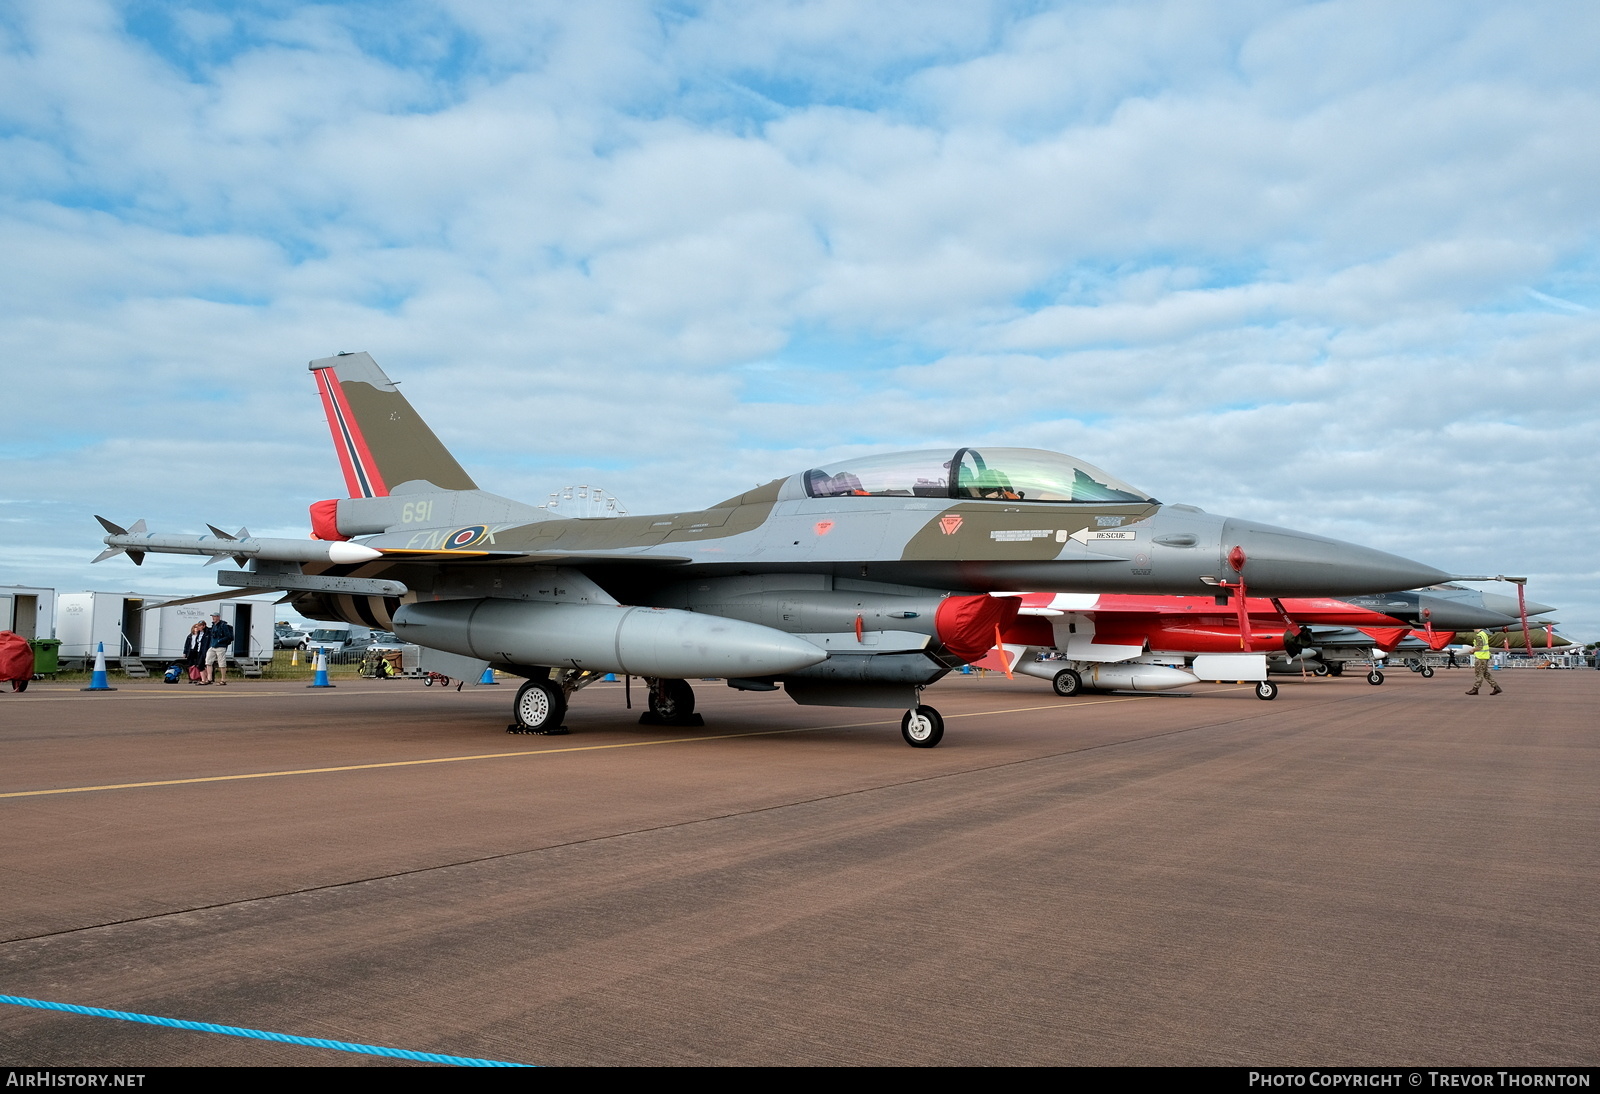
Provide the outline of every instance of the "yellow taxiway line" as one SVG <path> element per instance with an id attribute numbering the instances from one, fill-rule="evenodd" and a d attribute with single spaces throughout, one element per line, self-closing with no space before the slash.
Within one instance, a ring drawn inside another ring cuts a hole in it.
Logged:
<path id="1" fill-rule="evenodd" d="M 0 792 L 0 799 L 23 798 L 117 790 L 198 784 L 393 768 L 580 752 L 706 742 L 758 736 L 872 727 L 896 724 L 893 719 L 865 722 L 649 740 L 409 760 L 149 781 L 9 792 Z M 1146 700 L 1151 696 L 1129 696 L 1074 704 L 1069 708 L 1056 704 L 945 715 L 946 720 L 1048 710 L 1075 709 L 1079 707 Z"/>

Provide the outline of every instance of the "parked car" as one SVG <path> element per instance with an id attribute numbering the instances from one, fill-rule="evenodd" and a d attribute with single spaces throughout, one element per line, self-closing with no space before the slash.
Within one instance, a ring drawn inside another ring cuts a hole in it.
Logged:
<path id="1" fill-rule="evenodd" d="M 360 654 L 370 644 L 372 632 L 367 628 L 341 624 L 321 624 L 310 632 L 305 641 L 304 649 L 309 653 L 325 651 L 330 661 L 344 661 Z"/>
<path id="2" fill-rule="evenodd" d="M 306 631 L 301 630 L 286 622 L 279 621 L 275 626 L 274 641 L 274 649 L 306 649 L 305 645 L 308 635 Z"/>

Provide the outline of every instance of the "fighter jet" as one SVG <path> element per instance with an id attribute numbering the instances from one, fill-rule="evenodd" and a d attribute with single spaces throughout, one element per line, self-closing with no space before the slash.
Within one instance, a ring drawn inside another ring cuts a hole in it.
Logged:
<path id="1" fill-rule="evenodd" d="M 1304 627 L 1292 639 L 1286 636 L 1284 653 L 1269 660 L 1270 672 L 1288 674 L 1310 671 L 1341 676 L 1347 662 L 1394 659 L 1429 678 L 1434 670 L 1422 659 L 1428 653 L 1441 651 L 1454 642 L 1470 643 L 1472 630 L 1481 627 L 1495 629 L 1520 628 L 1519 618 L 1522 614 L 1537 616 L 1556 610 L 1545 604 L 1446 583 L 1415 590 L 1347 598 L 1351 605 L 1389 616 L 1403 626 L 1387 627 L 1355 623 L 1333 628 L 1316 626 Z M 1383 684 L 1383 668 L 1375 663 L 1367 670 L 1368 683 Z"/>
<path id="2" fill-rule="evenodd" d="M 696 511 L 577 520 L 482 491 L 368 354 L 354 352 L 311 362 L 350 496 L 311 504 L 312 540 L 271 540 L 213 530 L 210 536 L 159 534 L 109 523 L 104 554 L 160 552 L 232 557 L 250 569 L 218 572 L 221 585 L 286 592 L 300 615 L 390 629 L 408 642 L 474 657 L 526 679 L 513 702 L 513 732 L 557 732 L 574 692 L 609 673 L 643 677 L 649 685 L 649 720 L 675 725 L 697 718 L 689 678 L 717 678 L 744 690 L 783 690 L 799 704 L 903 709 L 902 736 L 913 747 L 933 747 L 943 738 L 943 718 L 921 700 L 921 689 L 992 648 L 1021 603 L 1000 590 L 1292 596 L 1364 593 L 1441 582 L 1447 575 L 1429 566 L 1353 544 L 1162 502 L 1082 460 L 1048 451 L 981 446 L 875 455 L 803 470 Z"/>
<path id="3" fill-rule="evenodd" d="M 1433 673 L 1416 656 L 1449 645 L 1459 627 L 1504 627 L 1514 623 L 1517 601 L 1452 584 L 1419 590 L 1335 598 L 1246 598 L 1241 616 L 1238 599 L 1220 604 L 1208 597 L 1134 596 L 1025 593 L 1018 617 L 1003 629 L 1003 642 L 976 663 L 980 667 L 1049 679 L 1063 697 L 1094 689 L 1161 691 L 1217 679 L 1257 682 L 1257 696 L 1270 700 L 1279 693 L 1268 674 L 1341 675 L 1348 661 L 1370 661 L 1398 653 L 1409 656 L 1428 677 Z M 1368 682 L 1382 684 L 1383 670 L 1373 665 Z M 1529 603 L 1529 612 L 1553 611 L 1548 605 Z"/>
<path id="4" fill-rule="evenodd" d="M 1402 639 L 1411 629 L 1404 620 L 1337 598 L 1249 598 L 1220 603 L 1212 597 L 1055 594 L 1027 593 L 1017 619 L 1003 629 L 1004 642 L 977 663 L 981 667 L 1049 679 L 1058 694 L 1069 697 L 1085 690 L 1163 691 L 1211 680 L 1255 681 L 1260 699 L 1275 699 L 1279 689 L 1267 677 L 1280 661 L 1312 657 L 1315 632 L 1357 635 L 1366 646 Z M 1318 662 L 1312 669 L 1324 675 L 1329 669 Z"/>

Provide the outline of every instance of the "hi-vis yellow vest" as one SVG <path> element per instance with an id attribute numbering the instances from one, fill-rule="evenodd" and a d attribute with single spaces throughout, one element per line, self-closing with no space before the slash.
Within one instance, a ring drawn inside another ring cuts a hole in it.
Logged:
<path id="1" fill-rule="evenodd" d="M 1474 635 L 1473 657 L 1482 660 L 1489 660 L 1492 655 L 1489 636 L 1486 631 L 1480 630 Z"/>

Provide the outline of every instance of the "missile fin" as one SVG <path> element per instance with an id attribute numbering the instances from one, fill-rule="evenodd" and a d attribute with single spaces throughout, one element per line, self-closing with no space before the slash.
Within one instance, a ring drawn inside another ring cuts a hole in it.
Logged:
<path id="1" fill-rule="evenodd" d="M 127 529 L 117 525 L 101 516 L 95 514 L 95 519 L 99 522 L 108 533 L 118 535 L 127 534 Z"/>

